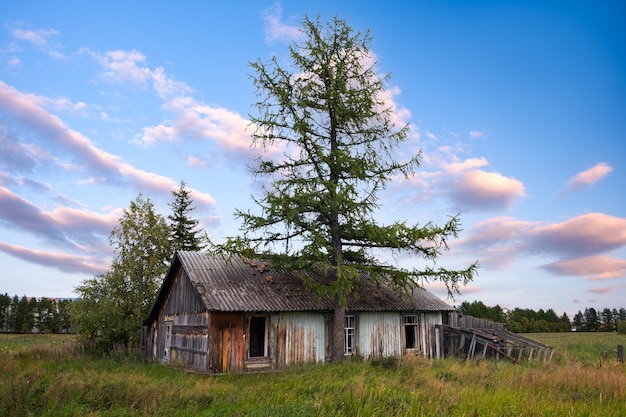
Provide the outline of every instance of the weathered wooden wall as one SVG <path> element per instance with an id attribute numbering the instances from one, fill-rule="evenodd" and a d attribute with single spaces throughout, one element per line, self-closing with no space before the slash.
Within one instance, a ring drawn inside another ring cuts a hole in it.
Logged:
<path id="1" fill-rule="evenodd" d="M 390 312 L 388 313 L 380 312 L 362 313 L 358 315 L 357 346 L 357 353 L 368 359 L 390 356 L 400 356 L 403 352 L 403 339 L 402 334 L 404 330 L 401 323 L 401 315 L 396 312 Z"/>
<path id="2" fill-rule="evenodd" d="M 290 365 L 297 364 L 321 362 L 325 360 L 325 322 L 324 315 L 320 313 L 305 313 L 297 312 L 295 313 L 283 313 L 276 315 L 273 321 L 272 328 L 273 337 L 271 346 L 275 367 L 280 369 Z"/>
<path id="3" fill-rule="evenodd" d="M 437 354 L 437 341 L 436 326 L 442 324 L 442 312 L 427 312 L 420 314 L 420 337 L 421 351 L 422 355 L 431 358 L 435 358 Z"/>
<path id="4" fill-rule="evenodd" d="M 161 361 L 179 362 L 193 369 L 206 370 L 207 362 L 209 315 L 195 288 L 187 277 L 183 269 L 179 269 L 173 284 L 168 293 L 162 309 L 159 313 L 155 328 L 152 329 L 153 353 L 154 358 Z M 168 326 L 171 326 L 170 340 L 166 340 Z"/>

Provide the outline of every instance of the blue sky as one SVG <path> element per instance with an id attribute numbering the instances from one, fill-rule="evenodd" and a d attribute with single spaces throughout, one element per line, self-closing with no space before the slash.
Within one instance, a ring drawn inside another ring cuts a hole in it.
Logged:
<path id="1" fill-rule="evenodd" d="M 417 1 L 399 6 L 367 1 L 146 2 L 56 2 L 27 0 L 0 4 L 0 261 L 5 271 L 0 277 L 0 292 L 27 296 L 72 297 L 79 282 L 107 269 L 112 255 L 106 242 L 122 211 L 140 193 L 151 198 L 160 212 L 167 216 L 172 191 L 182 179 L 193 191 L 195 214 L 214 242 L 239 232 L 234 209 L 255 209 L 250 196 L 260 188 L 246 169 L 260 150 L 251 146 L 249 120 L 255 98 L 248 62 L 276 57 L 286 64 L 287 47 L 299 38 L 298 29 L 305 14 L 327 20 L 337 15 L 357 31 L 372 30 L 372 49 L 379 73 L 392 73 L 385 97 L 398 124 L 411 124 L 410 138 L 397 157 L 423 150 L 423 161 L 416 175 L 408 181 L 394 181 L 381 196 L 380 221 L 441 222 L 460 212 L 464 230 L 438 264 L 449 268 L 462 267 L 478 259 L 481 266 L 477 277 L 452 304 L 475 300 L 508 308 L 550 308 L 570 314 L 587 307 L 618 308 L 626 305 L 626 6 L 622 1 Z M 403 265 L 419 265 L 419 260 L 404 256 L 397 261 Z M 445 298 L 440 285 L 428 287 Z"/>

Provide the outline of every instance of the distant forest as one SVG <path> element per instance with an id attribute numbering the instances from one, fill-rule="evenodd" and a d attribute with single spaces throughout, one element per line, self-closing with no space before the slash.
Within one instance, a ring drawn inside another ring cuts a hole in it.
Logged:
<path id="1" fill-rule="evenodd" d="M 616 331 L 626 334 L 626 308 L 596 310 L 592 307 L 577 312 L 571 321 L 566 312 L 560 316 L 552 309 L 535 311 L 531 309 L 515 308 L 511 310 L 504 309 L 497 305 L 491 308 L 480 301 L 466 302 L 454 308 L 459 313 L 505 324 L 508 330 L 517 333 L 566 332 L 572 331 L 589 332 L 607 332 Z M 0 296 L 0 332 L 21 333 L 41 332 L 46 333 L 70 333 L 70 307 L 73 300 L 69 299 L 59 299 L 10 296 L 6 293 Z"/>
<path id="2" fill-rule="evenodd" d="M 6 293 L 0 296 L 0 332 L 21 333 L 70 333 L 70 322 L 69 311 L 72 300 L 68 299 L 59 299 L 27 297 L 18 298 L 18 296 L 11 297 Z"/>
<path id="3" fill-rule="evenodd" d="M 617 331 L 621 333 L 626 333 L 626 309 L 622 307 L 618 309 L 605 308 L 597 311 L 594 307 L 586 308 L 583 312 L 579 310 L 574 316 L 572 321 L 565 312 L 560 316 L 552 309 L 545 310 L 541 309 L 537 311 L 530 309 L 515 308 L 511 310 L 502 309 L 499 305 L 490 308 L 480 301 L 465 302 L 455 308 L 458 313 L 485 319 L 496 322 L 505 324 L 508 330 L 517 333 L 567 332 L 571 331 L 592 332 L 606 332 Z"/>

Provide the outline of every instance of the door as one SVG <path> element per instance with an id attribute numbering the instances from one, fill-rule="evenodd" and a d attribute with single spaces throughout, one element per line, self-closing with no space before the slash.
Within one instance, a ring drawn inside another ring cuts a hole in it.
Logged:
<path id="1" fill-rule="evenodd" d="M 227 372 L 229 368 L 230 345 L 229 340 L 230 342 L 230 328 L 226 327 L 222 327 L 222 344 L 221 367 L 221 372 Z"/>
<path id="2" fill-rule="evenodd" d="M 164 344 L 165 348 L 164 361 L 169 362 L 171 358 L 172 333 L 172 322 L 166 322 L 165 325 L 166 329 L 165 330 L 165 340 Z"/>

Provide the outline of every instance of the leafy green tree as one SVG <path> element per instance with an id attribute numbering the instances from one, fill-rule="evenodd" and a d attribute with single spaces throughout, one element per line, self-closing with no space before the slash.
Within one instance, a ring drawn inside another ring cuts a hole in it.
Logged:
<path id="1" fill-rule="evenodd" d="M 74 301 L 67 299 L 61 299 L 57 301 L 57 312 L 58 316 L 55 322 L 58 327 L 57 328 L 56 332 L 61 333 L 71 333 L 71 320 L 70 313 L 72 304 Z"/>
<path id="2" fill-rule="evenodd" d="M 615 330 L 615 324 L 612 311 L 608 308 L 604 308 L 601 313 L 601 323 L 600 330 L 602 331 L 609 332 Z"/>
<path id="3" fill-rule="evenodd" d="M 19 300 L 16 304 L 16 309 L 14 326 L 14 331 L 20 333 L 24 333 L 29 332 L 32 328 L 31 321 L 29 315 L 29 302 L 25 294 Z M 17 296 L 13 299 L 17 299 Z"/>
<path id="4" fill-rule="evenodd" d="M 482 301 L 476 301 L 470 302 L 465 301 L 455 309 L 461 314 L 468 315 L 479 318 L 481 318 L 496 322 L 503 323 L 506 321 L 506 316 L 502 308 L 498 305 L 492 307 L 486 306 Z"/>
<path id="5" fill-rule="evenodd" d="M 6 292 L 4 295 L 0 295 L 0 331 L 4 331 L 8 330 L 9 315 L 11 302 L 11 298 Z"/>
<path id="6" fill-rule="evenodd" d="M 47 333 L 57 332 L 58 327 L 55 322 L 57 314 L 56 313 L 56 303 L 52 300 L 43 296 L 39 301 L 38 306 L 38 313 L 39 321 L 38 326 L 40 331 Z"/>
<path id="7" fill-rule="evenodd" d="M 182 250 L 189 251 L 201 251 L 206 245 L 206 240 L 202 235 L 203 231 L 198 229 L 199 220 L 190 218 L 190 213 L 195 209 L 192 205 L 193 203 L 190 190 L 186 188 L 186 183 L 181 181 L 179 188 L 173 191 L 174 201 L 168 204 L 172 211 L 168 218 L 171 231 L 170 241 L 172 251 Z"/>
<path id="8" fill-rule="evenodd" d="M 168 265 L 170 255 L 169 228 L 164 218 L 160 215 L 155 213 L 152 201 L 139 195 L 124 212 L 118 224 L 111 233 L 109 242 L 115 253 L 110 270 L 105 273 L 84 281 L 75 291 L 81 297 L 71 305 L 72 329 L 99 350 L 107 351 L 117 346 L 132 348 L 140 343 L 142 318 L 146 317 Z"/>
<path id="9" fill-rule="evenodd" d="M 584 314 L 586 331 L 592 332 L 598 330 L 600 322 L 598 314 L 594 307 L 589 307 L 591 308 L 586 308 Z"/>
<path id="10" fill-rule="evenodd" d="M 576 331 L 584 331 L 585 329 L 585 319 L 583 314 L 580 310 L 574 315 L 573 320 L 573 327 L 574 327 Z"/>
<path id="11" fill-rule="evenodd" d="M 11 300 L 10 311 L 7 318 L 7 327 L 9 332 L 18 332 L 18 306 L 20 299 L 15 294 Z"/>
<path id="12" fill-rule="evenodd" d="M 260 158 L 251 173 L 271 180 L 255 200 L 261 210 L 259 214 L 239 210 L 235 213 L 242 221 L 243 236 L 229 240 L 221 249 L 270 257 L 275 265 L 293 270 L 317 270 L 325 274 L 326 283 L 307 282 L 319 294 L 328 294 L 334 298 L 332 360 L 341 360 L 344 356 L 344 324 L 346 300 L 358 280 L 365 275 L 378 282 L 385 280 L 400 291 L 418 286 L 419 281 L 439 280 L 445 283 L 451 296 L 459 291 L 459 285 L 471 281 L 478 264 L 473 264 L 460 271 L 435 267 L 434 262 L 447 247 L 448 240 L 456 237 L 460 229 L 459 216 L 453 216 L 442 227 L 429 222 L 423 225 L 400 222 L 382 225 L 375 220 L 375 212 L 379 209 L 378 194 L 395 176 L 410 177 L 419 165 L 420 153 L 403 162 L 396 161 L 394 153 L 407 138 L 408 125 L 396 126 L 392 122 L 390 105 L 382 98 L 390 76 L 381 77 L 376 73 L 370 51 L 371 33 L 356 33 L 342 20 L 335 18 L 325 24 L 305 18 L 302 25 L 303 43 L 289 47 L 291 65 L 282 66 L 275 55 L 269 62 L 251 62 L 258 100 L 255 104 L 259 115 L 250 117 L 256 128 L 253 134 L 255 143 L 267 147 L 278 145 L 284 150 L 282 161 Z M 385 262 L 384 253 L 409 252 L 426 260 L 425 267 L 412 269 L 398 267 L 395 263 Z"/>
<path id="13" fill-rule="evenodd" d="M 34 330 L 40 330 L 39 326 L 40 324 L 39 320 L 40 318 L 39 309 L 39 305 L 38 301 L 35 297 L 31 297 L 28 302 L 28 312 L 26 322 L 26 326 L 24 326 L 28 329 L 24 332 L 30 332 Z"/>
<path id="14" fill-rule="evenodd" d="M 564 312 L 560 319 L 561 326 L 560 329 L 565 332 L 571 331 L 572 327 L 572 324 L 566 312 Z"/>

